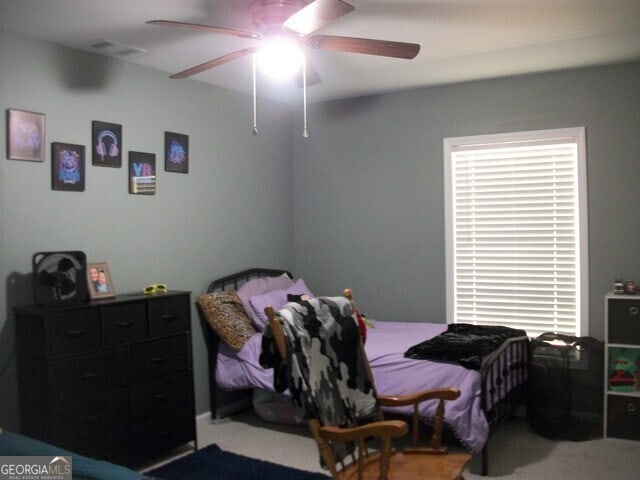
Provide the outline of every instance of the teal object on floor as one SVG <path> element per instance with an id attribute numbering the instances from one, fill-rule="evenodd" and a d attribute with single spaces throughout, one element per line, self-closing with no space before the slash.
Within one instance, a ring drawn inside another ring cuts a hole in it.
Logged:
<path id="1" fill-rule="evenodd" d="M 72 456 L 73 480 L 145 480 L 146 478 L 143 474 L 116 464 L 87 457 L 41 441 L 12 432 L 1 430 L 0 435 L 0 456 Z"/>

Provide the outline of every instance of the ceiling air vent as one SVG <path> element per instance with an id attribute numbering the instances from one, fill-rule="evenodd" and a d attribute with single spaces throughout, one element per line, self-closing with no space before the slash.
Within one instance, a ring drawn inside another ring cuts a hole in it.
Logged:
<path id="1" fill-rule="evenodd" d="M 107 54 L 123 57 L 129 56 L 142 53 L 146 53 L 146 50 L 141 48 L 136 47 L 111 41 L 106 39 L 91 45 L 91 48 L 98 50 L 102 53 Z"/>

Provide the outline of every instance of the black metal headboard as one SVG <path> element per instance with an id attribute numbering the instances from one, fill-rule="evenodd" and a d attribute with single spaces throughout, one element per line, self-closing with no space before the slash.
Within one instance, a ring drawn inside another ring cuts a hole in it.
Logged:
<path id="1" fill-rule="evenodd" d="M 213 281 L 209 286 L 207 290 L 208 293 L 220 290 L 226 290 L 228 286 L 233 285 L 233 289 L 237 290 L 240 285 L 252 278 L 268 277 L 273 276 L 278 276 L 285 274 L 292 278 L 293 278 L 292 274 L 286 270 L 263 268 L 252 268 L 240 272 L 229 275 Z"/>
<path id="2" fill-rule="evenodd" d="M 208 353 L 210 409 L 212 421 L 220 420 L 251 405 L 252 397 L 252 390 L 225 391 L 217 386 L 215 375 L 218 350 L 220 339 L 210 326 L 199 305 L 196 303 L 198 313 Z M 273 277 L 285 274 L 292 278 L 292 273 L 286 270 L 256 267 L 222 277 L 211 282 L 207 289 L 207 293 L 232 289 L 236 290 L 244 283 L 252 278 Z"/>

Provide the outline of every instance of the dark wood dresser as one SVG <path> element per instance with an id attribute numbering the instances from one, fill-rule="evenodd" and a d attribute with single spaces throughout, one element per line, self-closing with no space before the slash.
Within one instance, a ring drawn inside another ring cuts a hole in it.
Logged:
<path id="1" fill-rule="evenodd" d="M 171 291 L 152 295 L 132 294 L 76 305 L 15 307 L 20 419 L 21 433 L 82 454 L 133 467 L 149 461 L 170 450 L 196 440 L 191 341 L 190 292 Z"/>

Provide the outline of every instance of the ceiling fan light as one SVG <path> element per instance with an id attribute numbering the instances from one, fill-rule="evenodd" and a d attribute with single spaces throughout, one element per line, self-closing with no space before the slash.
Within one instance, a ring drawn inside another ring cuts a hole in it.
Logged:
<path id="1" fill-rule="evenodd" d="M 270 77 L 277 79 L 285 79 L 290 78 L 299 71 L 304 60 L 304 56 L 300 49 L 290 42 L 279 40 L 275 40 L 268 43 L 257 52 L 257 60 L 260 71 Z"/>

